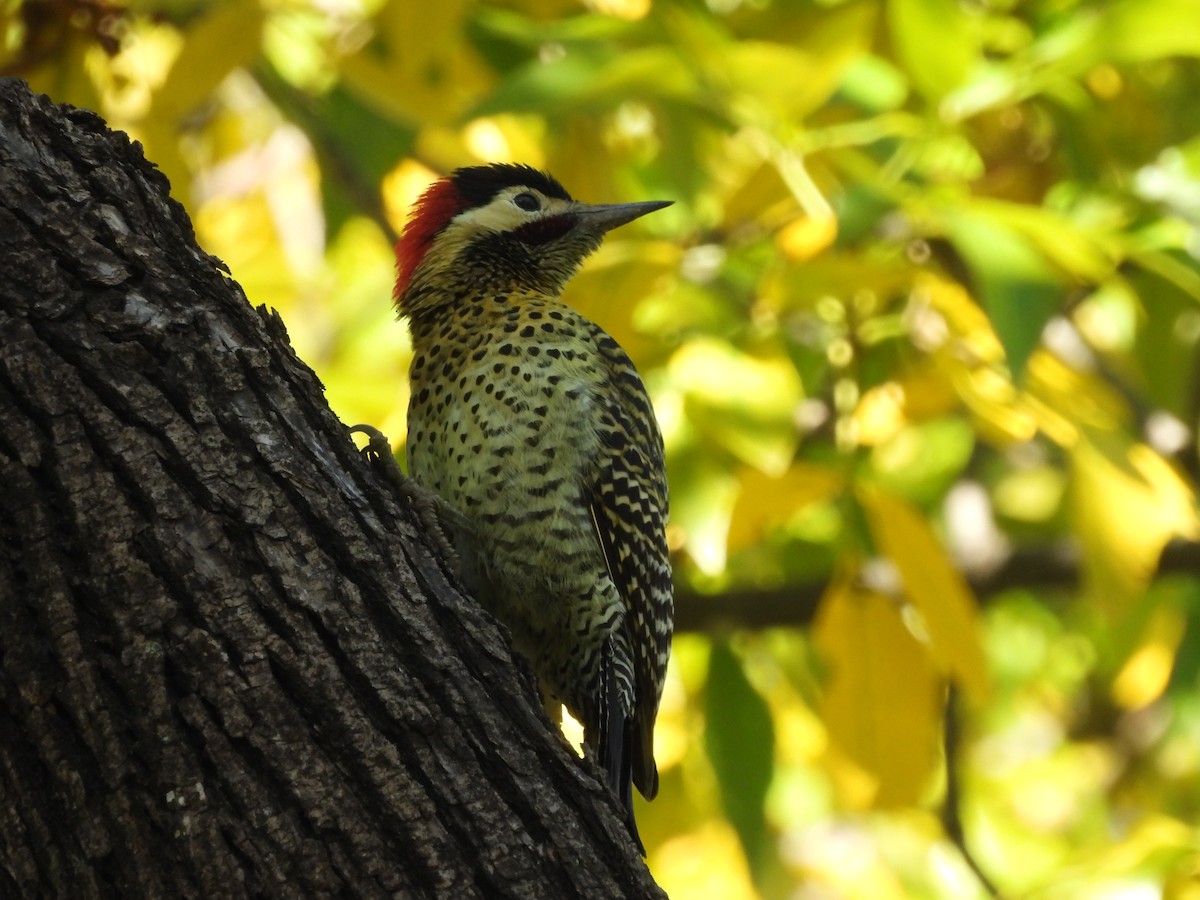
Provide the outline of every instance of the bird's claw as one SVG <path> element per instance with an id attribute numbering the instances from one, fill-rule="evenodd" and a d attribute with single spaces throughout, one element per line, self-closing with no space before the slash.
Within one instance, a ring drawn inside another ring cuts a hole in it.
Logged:
<path id="1" fill-rule="evenodd" d="M 407 495 L 411 493 L 415 484 L 400 468 L 386 436 L 372 425 L 358 424 L 347 429 L 349 434 L 361 433 L 368 437 L 368 442 L 360 451 L 364 458 L 376 469 L 390 480 Z"/>
<path id="2" fill-rule="evenodd" d="M 387 437 L 375 427 L 363 423 L 348 428 L 349 434 L 360 433 L 368 436 L 368 442 L 360 451 L 369 464 L 394 484 L 409 501 L 412 509 L 416 512 L 419 522 L 432 537 L 442 557 L 457 571 L 460 567 L 460 557 L 454 540 L 447 533 L 447 529 L 457 531 L 462 516 L 436 493 L 424 487 L 402 471 L 396 460 Z"/>

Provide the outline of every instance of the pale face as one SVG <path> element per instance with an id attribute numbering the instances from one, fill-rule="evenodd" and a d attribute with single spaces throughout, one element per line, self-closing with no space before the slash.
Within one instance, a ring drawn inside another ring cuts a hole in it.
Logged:
<path id="1" fill-rule="evenodd" d="M 504 188 L 486 205 L 461 213 L 452 220 L 444 236 L 456 235 L 459 241 L 468 241 L 485 232 L 509 232 L 535 220 L 547 218 L 571 211 L 576 204 L 559 198 L 547 197 L 539 191 L 530 187 L 517 185 Z"/>
<path id="2" fill-rule="evenodd" d="M 603 231 L 581 224 L 580 214 L 588 205 L 548 195 L 526 184 L 501 187 L 488 203 L 459 213 L 445 226 L 423 257 L 403 298 L 405 314 L 414 315 L 452 301 L 455 289 L 465 284 L 479 292 L 525 289 L 556 296 L 586 256 L 599 246 Z"/>

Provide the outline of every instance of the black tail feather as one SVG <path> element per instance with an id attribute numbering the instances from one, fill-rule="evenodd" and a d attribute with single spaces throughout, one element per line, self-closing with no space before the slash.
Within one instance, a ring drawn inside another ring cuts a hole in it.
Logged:
<path id="1" fill-rule="evenodd" d="M 600 763 L 607 775 L 609 783 L 625 807 L 627 824 L 640 853 L 644 856 L 646 852 L 637 829 L 633 808 L 633 722 L 623 709 L 610 653 L 604 653 L 601 665 L 598 712 L 599 739 L 596 744 Z"/>

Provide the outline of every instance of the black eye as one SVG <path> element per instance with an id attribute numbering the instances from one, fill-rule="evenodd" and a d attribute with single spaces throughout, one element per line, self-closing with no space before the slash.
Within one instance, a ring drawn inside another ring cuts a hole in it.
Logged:
<path id="1" fill-rule="evenodd" d="M 524 211 L 531 212 L 539 210 L 541 205 L 539 200 L 534 194 L 527 192 L 523 192 L 513 197 L 512 202 L 519 208 Z"/>

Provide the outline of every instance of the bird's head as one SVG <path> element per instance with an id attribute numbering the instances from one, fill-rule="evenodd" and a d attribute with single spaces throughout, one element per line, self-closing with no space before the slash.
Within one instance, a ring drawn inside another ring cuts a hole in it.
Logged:
<path id="1" fill-rule="evenodd" d="M 403 315 L 418 316 L 454 301 L 465 289 L 474 292 L 499 292 L 523 288 L 556 295 L 609 230 L 671 203 L 667 201 L 591 205 L 573 200 L 556 178 L 525 165 L 495 164 L 458 169 L 429 187 L 416 203 L 396 248 L 397 262 L 396 304 Z"/>

